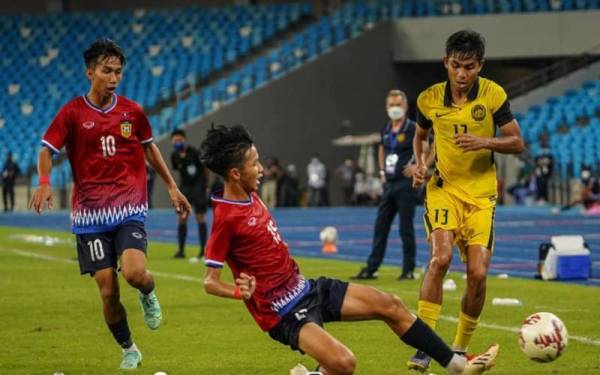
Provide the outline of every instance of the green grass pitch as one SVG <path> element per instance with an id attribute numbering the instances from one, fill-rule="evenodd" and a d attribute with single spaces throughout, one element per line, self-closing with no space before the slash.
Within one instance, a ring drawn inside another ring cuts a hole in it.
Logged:
<path id="1" fill-rule="evenodd" d="M 90 277 L 79 275 L 73 236 L 68 233 L 0 227 L 0 333 L 0 374 L 55 374 L 117 374 L 121 355 L 103 321 L 96 285 Z M 162 370 L 170 375 L 189 374 L 239 374 L 286 375 L 297 362 L 312 368 L 316 365 L 313 361 L 272 340 L 258 328 L 241 302 L 209 296 L 204 292 L 201 282 L 205 266 L 171 259 L 175 245 L 153 242 L 149 246 L 149 269 L 155 273 L 158 295 L 163 308 L 164 320 L 160 330 L 152 331 L 145 328 L 134 289 L 121 282 L 121 293 L 134 339 L 144 356 L 142 368 L 129 373 L 149 375 Z M 487 303 L 471 346 L 472 351 L 482 351 L 488 343 L 497 342 L 501 344 L 501 354 L 491 374 L 600 374 L 600 288 L 512 278 L 504 279 L 489 277 Z M 413 350 L 402 343 L 382 322 L 330 323 L 326 329 L 352 349 L 358 359 L 357 374 L 406 374 L 406 362 Z M 570 338 L 566 352 L 555 362 L 544 364 L 533 363 L 520 352 L 515 331 L 526 316 L 537 311 L 549 311 L 558 315 L 567 326 Z M 330 260 L 299 258 L 298 262 L 305 277 L 327 276 L 344 279 L 358 271 L 360 264 Z M 366 283 L 400 296 L 411 309 L 415 309 L 420 281 L 400 282 L 395 280 L 399 270 L 384 266 L 378 280 Z M 459 274 L 450 274 L 459 286 L 457 292 L 447 292 L 438 331 L 448 343 L 452 340 L 456 324 L 451 321 L 457 315 L 464 282 Z M 66 241 L 48 245 L 25 240 L 23 234 L 58 237 Z M 514 297 L 523 301 L 523 306 L 491 306 L 492 297 Z M 435 364 L 429 372 L 444 375 L 444 370 Z M 228 269 L 223 272 L 230 279 Z"/>

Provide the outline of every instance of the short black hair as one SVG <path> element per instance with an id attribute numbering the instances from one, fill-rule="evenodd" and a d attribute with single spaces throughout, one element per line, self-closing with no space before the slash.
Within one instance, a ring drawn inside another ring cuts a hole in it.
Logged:
<path id="1" fill-rule="evenodd" d="M 472 30 L 467 29 L 456 32 L 449 37 L 446 42 L 446 56 L 449 57 L 453 55 L 457 55 L 462 58 L 468 58 L 475 57 L 480 63 L 483 59 L 485 54 L 485 40 L 482 35 Z"/>
<path id="2" fill-rule="evenodd" d="M 87 68 L 92 68 L 98 63 L 98 59 L 102 57 L 105 59 L 111 57 L 117 57 L 120 61 L 123 66 L 125 65 L 126 59 L 122 49 L 120 47 L 116 42 L 110 39 L 106 38 L 101 38 L 92 43 L 88 48 L 83 54 L 84 61 Z"/>
<path id="3" fill-rule="evenodd" d="M 252 147 L 253 141 L 249 133 L 245 127 L 241 125 L 236 125 L 229 127 L 222 125 L 215 126 L 213 123 L 207 133 L 206 139 L 201 143 L 201 159 L 210 170 L 224 178 L 231 167 L 241 166 L 244 162 L 246 152 Z"/>
<path id="4" fill-rule="evenodd" d="M 184 130 L 180 129 L 174 129 L 171 133 L 171 138 L 177 135 L 181 136 L 185 138 L 186 136 L 186 134 Z"/>

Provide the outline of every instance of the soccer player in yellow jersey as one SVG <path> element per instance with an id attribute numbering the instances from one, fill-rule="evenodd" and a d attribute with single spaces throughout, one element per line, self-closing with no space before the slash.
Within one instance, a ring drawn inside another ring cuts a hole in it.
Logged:
<path id="1" fill-rule="evenodd" d="M 467 347 L 477 325 L 485 301 L 487 273 L 494 246 L 494 217 L 497 194 L 496 168 L 494 162 L 494 152 L 507 153 L 521 153 L 524 147 L 519 127 L 512 114 L 507 96 L 503 88 L 491 80 L 478 76 L 484 64 L 485 41 L 481 35 L 471 30 L 462 30 L 451 35 L 446 42 L 446 55 L 443 62 L 448 74 L 448 80 L 431 86 L 420 94 L 417 100 L 417 127 L 413 146 L 418 168 L 413 178 L 413 187 L 417 187 L 424 183 L 427 171 L 422 143 L 428 139 L 430 130 L 434 132 L 435 158 L 435 173 L 427 184 L 424 219 L 428 241 L 431 245 L 430 260 L 422 283 L 418 307 L 418 316 L 434 330 L 442 307 L 442 283 L 451 263 L 454 244 L 459 248 L 461 259 L 467 266 L 467 286 L 463 296 L 453 350 L 458 353 L 466 353 Z M 408 362 L 408 368 L 425 372 L 431 359 L 425 353 L 417 352 Z"/>

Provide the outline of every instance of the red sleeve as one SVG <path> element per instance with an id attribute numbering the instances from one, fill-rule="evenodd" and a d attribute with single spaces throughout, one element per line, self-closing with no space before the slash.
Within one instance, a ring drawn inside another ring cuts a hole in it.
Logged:
<path id="1" fill-rule="evenodd" d="M 71 128 L 72 118 L 71 112 L 69 109 L 68 105 L 64 105 L 60 110 L 46 131 L 42 139 L 42 146 L 46 146 L 55 153 L 59 153 L 69 137 Z"/>
<path id="2" fill-rule="evenodd" d="M 153 142 L 152 129 L 148 119 L 142 108 L 138 106 L 136 113 L 136 135 L 142 144 L 149 144 Z"/>
<path id="3" fill-rule="evenodd" d="M 213 268 L 223 268 L 227 254 L 228 254 L 231 241 L 233 234 L 233 229 L 228 221 L 224 220 L 215 219 L 211 231 L 207 245 L 205 259 L 205 266 Z"/>

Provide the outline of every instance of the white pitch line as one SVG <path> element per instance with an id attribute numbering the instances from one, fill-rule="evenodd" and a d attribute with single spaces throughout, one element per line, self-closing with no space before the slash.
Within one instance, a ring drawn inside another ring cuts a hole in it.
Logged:
<path id="1" fill-rule="evenodd" d="M 519 328 L 503 326 L 495 324 L 491 324 L 482 322 L 478 323 L 478 327 L 481 327 L 514 333 L 519 333 Z M 580 342 L 580 343 L 597 346 L 600 346 L 600 340 L 594 339 L 587 337 L 581 336 L 569 335 L 568 339 L 571 340 Z M 441 315 L 440 319 L 456 323 L 458 322 L 458 319 L 454 317 Z"/>
<path id="2" fill-rule="evenodd" d="M 14 253 L 21 256 L 39 259 L 43 260 L 54 261 L 72 264 L 77 262 L 71 259 L 62 258 L 13 248 L 0 248 L 0 250 Z M 152 271 L 153 275 L 166 278 L 197 283 L 202 283 L 203 279 L 184 275 Z M 519 333 L 519 328 L 481 322 L 477 325 L 480 327 L 513 333 Z M 600 340 L 582 336 L 569 335 L 569 339 L 584 344 L 596 346 L 600 346 Z M 441 315 L 440 319 L 456 323 L 459 322 L 457 318 L 451 316 Z"/>
<path id="3" fill-rule="evenodd" d="M 26 257 L 45 260 L 54 261 L 72 264 L 77 262 L 71 259 L 62 258 L 53 256 L 36 253 L 18 249 L 10 248 L 0 248 L 0 250 L 9 252 Z"/>

